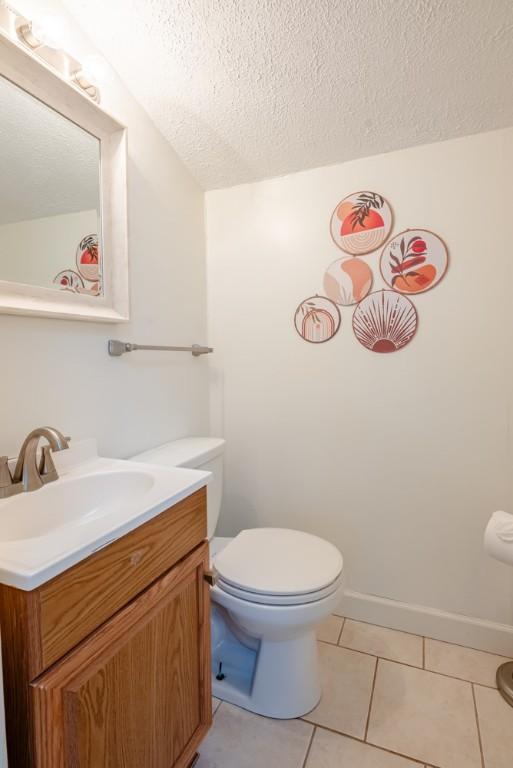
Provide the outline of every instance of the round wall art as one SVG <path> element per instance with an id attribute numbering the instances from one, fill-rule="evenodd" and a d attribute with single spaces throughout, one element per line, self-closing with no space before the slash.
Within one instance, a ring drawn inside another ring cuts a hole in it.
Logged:
<path id="1" fill-rule="evenodd" d="M 343 251 L 351 255 L 361 255 L 369 253 L 380 247 L 386 240 L 390 232 L 392 224 L 392 211 L 387 201 L 380 195 L 374 192 L 362 191 L 348 196 L 339 203 L 332 214 L 330 228 L 333 241 Z"/>
<path id="2" fill-rule="evenodd" d="M 347 306 L 358 303 L 369 293 L 373 278 L 371 269 L 366 262 L 356 258 L 343 258 L 337 260 L 330 265 L 324 274 L 324 289 L 329 299 L 342 306 Z"/>
<path id="3" fill-rule="evenodd" d="M 91 282 L 98 281 L 100 270 L 99 259 L 98 236 L 94 233 L 83 238 L 78 245 L 76 255 L 76 262 L 78 271 L 82 277 Z"/>
<path id="4" fill-rule="evenodd" d="M 299 305 L 295 313 L 294 319 L 295 327 L 300 336 L 306 341 L 313 343 L 322 343 L 328 341 L 336 334 L 339 329 L 341 321 L 340 313 L 336 304 L 328 298 L 317 295 L 306 299 Z"/>
<path id="5" fill-rule="evenodd" d="M 415 308 L 410 300 L 404 296 L 389 290 L 383 290 L 372 293 L 360 302 L 353 313 L 353 330 L 358 341 L 369 350 L 382 353 L 394 352 L 402 348 L 412 340 L 417 328 L 417 314 Z"/>
<path id="6" fill-rule="evenodd" d="M 411 229 L 403 232 L 394 237 L 385 247 L 382 252 L 380 262 L 380 269 L 384 280 L 395 291 L 405 294 L 421 293 L 435 286 L 442 278 L 446 272 L 448 261 L 448 254 L 446 246 L 442 239 L 432 232 L 424 229 Z"/>
<path id="7" fill-rule="evenodd" d="M 54 277 L 53 283 L 60 286 L 61 289 L 66 290 L 77 291 L 84 288 L 84 282 L 81 276 L 76 271 L 68 269 L 60 272 Z"/>

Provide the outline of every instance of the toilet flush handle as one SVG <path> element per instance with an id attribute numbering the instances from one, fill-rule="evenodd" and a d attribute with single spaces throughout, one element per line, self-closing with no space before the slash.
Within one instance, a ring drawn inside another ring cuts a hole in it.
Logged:
<path id="1" fill-rule="evenodd" d="M 218 579 L 218 576 L 216 571 L 212 570 L 208 570 L 204 572 L 204 579 L 211 587 L 215 586 Z"/>

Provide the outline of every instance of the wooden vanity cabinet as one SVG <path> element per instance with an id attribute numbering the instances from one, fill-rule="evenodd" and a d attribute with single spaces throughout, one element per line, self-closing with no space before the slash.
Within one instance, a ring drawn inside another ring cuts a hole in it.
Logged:
<path id="1" fill-rule="evenodd" d="M 9 760 L 9 768 L 187 768 L 211 723 L 210 648 L 210 595 L 205 573 L 209 566 L 206 536 L 206 497 L 204 488 L 131 533 L 98 552 L 32 593 L 2 587 L 0 596 Z M 82 626 L 87 627 L 87 635 L 75 642 Z M 55 661 L 56 648 L 66 651 Z M 48 621 L 48 611 L 56 618 L 52 626 Z M 155 557 L 159 562 L 159 572 L 155 578 Z M 105 605 L 109 605 L 110 616 L 105 620 Z M 124 603 L 118 606 L 120 592 Z"/>

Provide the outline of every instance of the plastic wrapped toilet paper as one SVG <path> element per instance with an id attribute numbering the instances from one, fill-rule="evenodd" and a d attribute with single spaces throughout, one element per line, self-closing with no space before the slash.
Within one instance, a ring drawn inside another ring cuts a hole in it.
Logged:
<path id="1" fill-rule="evenodd" d="M 486 529 L 484 539 L 484 544 L 486 552 L 492 557 L 509 565 L 513 565 L 513 515 L 502 511 L 497 511 L 492 515 Z"/>

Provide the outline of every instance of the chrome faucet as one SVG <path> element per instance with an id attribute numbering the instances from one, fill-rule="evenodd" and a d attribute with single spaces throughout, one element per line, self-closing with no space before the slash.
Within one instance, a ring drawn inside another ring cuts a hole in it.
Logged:
<path id="1" fill-rule="evenodd" d="M 8 457 L 0 457 L 0 499 L 4 498 L 23 492 L 30 492 L 43 487 L 43 485 L 58 479 L 58 475 L 50 451 L 60 451 L 69 447 L 69 439 L 56 429 L 49 427 L 40 427 L 30 432 L 24 441 L 19 454 L 14 472 L 12 477 L 9 468 Z M 41 438 L 45 438 L 49 442 L 42 449 L 40 458 L 38 462 L 38 446 Z"/>

